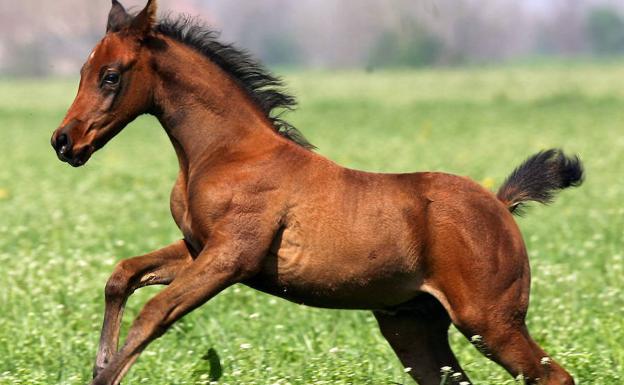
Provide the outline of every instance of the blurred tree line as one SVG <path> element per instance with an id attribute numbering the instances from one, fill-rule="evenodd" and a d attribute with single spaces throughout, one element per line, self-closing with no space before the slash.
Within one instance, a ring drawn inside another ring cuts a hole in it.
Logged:
<path id="1" fill-rule="evenodd" d="M 224 40 L 233 41 L 251 51 L 271 66 L 300 67 L 410 67 L 490 63 L 536 56 L 624 56 L 624 0 L 462 0 L 183 0 L 161 0 L 161 9 L 198 15 L 223 33 Z M 109 1 L 58 0 L 51 2 L 36 0 L 0 2 L 0 74 L 9 75 L 42 76 L 50 74 L 74 74 L 95 43 L 103 34 Z M 143 5 L 144 0 L 127 0 L 123 3 L 134 10 Z"/>
<path id="2" fill-rule="evenodd" d="M 605 7 L 601 7 L 592 10 L 589 15 L 587 24 L 588 28 L 588 36 L 592 49 L 596 54 L 603 55 L 620 55 L 624 53 L 624 16 L 613 8 Z"/>

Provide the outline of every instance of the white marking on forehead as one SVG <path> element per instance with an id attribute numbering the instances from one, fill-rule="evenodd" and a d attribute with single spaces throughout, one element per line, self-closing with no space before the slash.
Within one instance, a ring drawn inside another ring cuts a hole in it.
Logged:
<path id="1" fill-rule="evenodd" d="M 87 62 L 90 62 L 93 58 L 96 52 L 100 45 L 100 43 L 98 43 L 94 48 L 90 54 L 88 58 Z"/>

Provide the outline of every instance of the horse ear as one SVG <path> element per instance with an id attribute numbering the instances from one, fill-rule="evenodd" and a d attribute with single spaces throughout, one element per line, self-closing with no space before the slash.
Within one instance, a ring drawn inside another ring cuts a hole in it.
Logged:
<path id="1" fill-rule="evenodd" d="M 112 0 L 112 5 L 111 9 L 109 13 L 106 31 L 107 33 L 112 32 L 116 32 L 129 25 L 132 19 L 130 15 L 126 11 L 124 7 L 116 0 Z"/>
<path id="2" fill-rule="evenodd" d="M 148 0 L 148 2 L 144 9 L 134 18 L 131 25 L 131 29 L 137 32 L 141 35 L 146 35 L 150 33 L 153 29 L 156 23 L 157 4 L 157 0 Z"/>

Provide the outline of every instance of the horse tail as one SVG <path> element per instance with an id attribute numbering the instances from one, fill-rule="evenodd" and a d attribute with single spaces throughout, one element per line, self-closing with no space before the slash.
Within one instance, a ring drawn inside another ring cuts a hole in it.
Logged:
<path id="1" fill-rule="evenodd" d="M 522 164 L 513 171 L 500 188 L 497 194 L 497 198 L 506 205 L 511 213 L 521 215 L 523 208 L 528 201 L 534 201 L 544 204 L 551 203 L 557 191 L 570 187 L 576 187 L 582 184 L 584 177 L 584 172 L 582 164 L 578 156 L 568 157 L 559 149 L 552 149 L 541 151 L 525 160 Z"/>

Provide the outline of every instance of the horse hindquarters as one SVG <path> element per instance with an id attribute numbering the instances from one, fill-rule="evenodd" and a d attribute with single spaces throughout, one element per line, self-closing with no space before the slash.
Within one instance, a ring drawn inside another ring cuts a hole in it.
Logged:
<path id="1" fill-rule="evenodd" d="M 519 231 L 512 217 L 499 202 L 486 196 L 470 197 L 469 203 L 457 204 L 432 203 L 429 218 L 429 246 L 426 259 L 428 273 L 423 289 L 438 299 L 446 309 L 453 323 L 486 356 L 503 366 L 513 376 L 522 375 L 529 384 L 566 385 L 574 384 L 572 377 L 548 356 L 531 338 L 525 324 L 530 288 L 530 274 L 527 254 Z"/>

